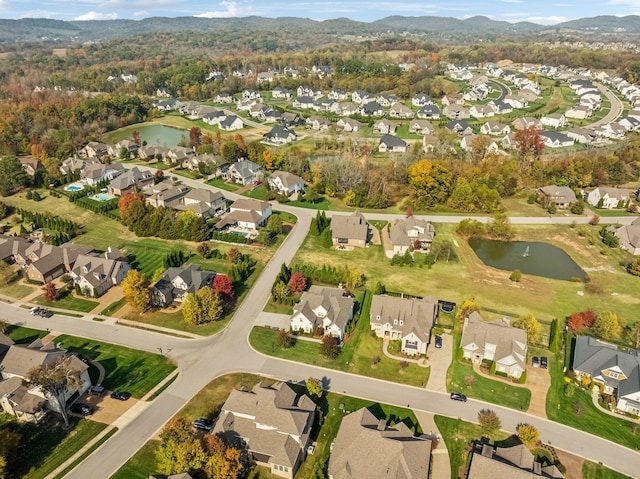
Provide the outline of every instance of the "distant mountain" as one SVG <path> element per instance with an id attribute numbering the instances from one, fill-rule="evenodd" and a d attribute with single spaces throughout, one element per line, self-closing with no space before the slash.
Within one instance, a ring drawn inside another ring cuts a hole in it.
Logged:
<path id="1" fill-rule="evenodd" d="M 187 31 L 206 32 L 221 30 L 236 31 L 256 30 L 261 31 L 288 31 L 308 34 L 343 35 L 364 35 L 391 32 L 399 33 L 406 32 L 432 35 L 437 38 L 476 39 L 502 37 L 506 38 L 527 35 L 581 33 L 587 35 L 640 34 L 640 16 L 617 17 L 613 16 L 602 16 L 575 20 L 551 26 L 544 26 L 529 22 L 511 23 L 478 16 L 462 20 L 450 17 L 422 16 L 418 17 L 391 16 L 370 23 L 341 18 L 322 21 L 294 17 L 266 18 L 253 16 L 239 18 L 153 17 L 140 20 L 68 21 L 41 19 L 0 20 L 0 42 L 35 40 L 85 41 L 132 37 L 138 35 L 165 32 L 183 32 Z"/>

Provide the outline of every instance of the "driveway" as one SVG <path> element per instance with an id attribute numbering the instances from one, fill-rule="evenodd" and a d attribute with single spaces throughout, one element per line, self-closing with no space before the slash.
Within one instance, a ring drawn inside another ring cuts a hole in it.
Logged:
<path id="1" fill-rule="evenodd" d="M 432 472 L 430 477 L 433 479 L 451 479 L 451 470 L 449 457 L 447 448 L 434 421 L 434 414 L 416 409 L 413 411 L 421 427 L 424 434 L 432 437 L 433 447 L 432 445 L 431 468 Z"/>
<path id="2" fill-rule="evenodd" d="M 448 334 L 442 334 L 442 348 L 435 348 L 435 335 L 432 343 L 429 347 L 428 352 L 428 361 L 431 368 L 427 388 L 428 390 L 447 393 L 446 382 L 446 375 L 448 368 L 452 361 L 453 337 Z"/>
<path id="3" fill-rule="evenodd" d="M 539 368 L 533 368 L 530 364 L 527 368 L 527 375 L 526 386 L 531 392 L 531 401 L 527 413 L 546 419 L 546 396 L 551 382 L 549 373 L 547 369 Z"/>
<path id="4" fill-rule="evenodd" d="M 108 391 L 104 396 L 90 395 L 86 393 L 77 401 L 79 402 L 90 405 L 94 408 L 94 413 L 88 419 L 106 424 L 112 424 L 126 412 L 134 406 L 138 401 L 137 399 L 131 398 L 126 401 L 122 401 L 110 398 Z"/>
<path id="5" fill-rule="evenodd" d="M 284 329 L 288 331 L 290 326 L 290 315 L 274 313 L 266 312 L 263 311 L 258 314 L 254 323 L 255 326 L 259 326 L 276 327 L 279 329 Z"/>

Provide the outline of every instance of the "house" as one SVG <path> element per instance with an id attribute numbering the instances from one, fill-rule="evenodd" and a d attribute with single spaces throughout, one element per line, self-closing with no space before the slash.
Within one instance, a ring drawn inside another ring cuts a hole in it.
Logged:
<path id="1" fill-rule="evenodd" d="M 421 107 L 426 105 L 433 104 L 433 102 L 428 94 L 422 93 L 418 93 L 420 94 L 415 94 L 412 99 L 412 105 L 416 107 Z"/>
<path id="2" fill-rule="evenodd" d="M 270 143 L 277 144 L 286 144 L 294 141 L 297 137 L 296 133 L 288 128 L 280 125 L 275 125 L 270 131 L 263 136 L 266 141 Z"/>
<path id="3" fill-rule="evenodd" d="M 586 200 L 589 204 L 598 208 L 608 209 L 621 208 L 625 208 L 628 204 L 630 200 L 630 191 L 625 189 L 610 187 L 597 187 L 586 195 Z"/>
<path id="4" fill-rule="evenodd" d="M 589 377 L 595 383 L 599 385 L 603 393 L 613 395 L 616 399 L 616 408 L 619 412 L 632 414 L 636 416 L 640 416 L 640 350 L 620 350 L 614 345 L 606 343 L 589 336 L 577 336 L 575 340 L 575 349 L 572 368 L 579 380 L 583 377 Z"/>
<path id="5" fill-rule="evenodd" d="M 312 109 L 315 103 L 315 99 L 313 97 L 309 96 L 299 96 L 293 101 L 292 105 L 294 108 L 303 109 Z"/>
<path id="6" fill-rule="evenodd" d="M 270 468 L 272 474 L 292 479 L 305 457 L 315 416 L 316 407 L 312 400 L 304 394 L 298 395 L 287 383 L 278 383 L 268 386 L 259 383 L 251 391 L 241 390 L 233 390 L 223 405 L 214 427 L 212 433 L 221 436 L 232 445 L 244 449 L 257 464 Z"/>
<path id="7" fill-rule="evenodd" d="M 233 103 L 234 101 L 233 96 L 229 93 L 218 93 L 213 99 L 214 104 L 215 103 Z"/>
<path id="8" fill-rule="evenodd" d="M 215 226 L 216 229 L 221 230 L 232 228 L 237 228 L 243 231 L 248 231 L 255 232 L 261 226 L 265 225 L 272 212 L 272 208 L 269 202 L 246 198 L 239 198 L 230 206 L 228 214 L 221 219 Z"/>
<path id="9" fill-rule="evenodd" d="M 229 178 L 235 182 L 244 185 L 252 184 L 263 178 L 263 170 L 261 166 L 254 162 L 246 159 L 242 159 L 230 165 L 228 173 Z"/>
<path id="10" fill-rule="evenodd" d="M 389 134 L 394 134 L 398 126 L 393 122 L 386 119 L 376 121 L 373 125 L 373 133 L 376 134 L 386 135 Z"/>
<path id="11" fill-rule="evenodd" d="M 570 138 L 576 142 L 584 144 L 593 143 L 596 139 L 596 135 L 592 130 L 578 127 L 574 127 L 566 131 L 566 135 Z"/>
<path id="12" fill-rule="evenodd" d="M 391 243 L 393 247 L 391 251 L 392 255 L 402 255 L 410 250 L 414 250 L 422 252 L 429 252 L 435 235 L 435 230 L 432 224 L 426 220 L 418 219 L 413 216 L 408 216 L 410 217 L 397 220 L 390 226 L 389 237 Z"/>
<path id="13" fill-rule="evenodd" d="M 384 108 L 380 104 L 375 101 L 371 101 L 364 104 L 360 110 L 360 114 L 363 116 L 384 116 Z"/>
<path id="14" fill-rule="evenodd" d="M 493 106 L 494 109 L 496 114 L 501 114 L 499 115 L 511 113 L 513 111 L 513 107 L 509 104 L 503 101 L 499 100 L 493 100 L 488 103 Z"/>
<path id="15" fill-rule="evenodd" d="M 85 183 L 91 186 L 95 186 L 103 181 L 112 180 L 125 172 L 124 166 L 120 163 L 103 164 L 101 163 L 88 163 L 85 167 L 80 176 Z"/>
<path id="16" fill-rule="evenodd" d="M 428 104 L 421 107 L 418 111 L 416 117 L 423 119 L 440 119 L 440 109 L 437 105 L 433 104 Z"/>
<path id="17" fill-rule="evenodd" d="M 150 171 L 137 169 L 137 167 L 133 167 L 132 169 L 115 178 L 109 183 L 108 188 L 109 194 L 120 196 L 130 193 L 133 193 L 137 190 L 144 190 L 154 183 L 154 177 Z"/>
<path id="18" fill-rule="evenodd" d="M 539 133 L 544 141 L 545 146 L 552 148 L 566 147 L 574 145 L 573 139 L 566 134 L 561 132 L 553 131 L 546 131 L 546 130 Z"/>
<path id="19" fill-rule="evenodd" d="M 371 233 L 370 226 L 362 214 L 357 210 L 350 215 L 332 215 L 330 226 L 333 244 L 339 246 L 351 246 L 364 247 L 368 245 L 371 237 Z"/>
<path id="20" fill-rule="evenodd" d="M 408 119 L 413 118 L 414 114 L 413 110 L 412 110 L 406 106 L 399 102 L 395 102 L 397 103 L 392 104 L 390 109 L 389 114 L 392 118 L 404 119 Z"/>
<path id="21" fill-rule="evenodd" d="M 542 187 L 537 189 L 536 194 L 538 200 L 544 208 L 548 208 L 551 204 L 555 204 L 558 209 L 567 209 L 573 204 L 577 202 L 577 200 L 574 192 L 571 188 L 564 186 L 549 185 L 549 186 Z"/>
<path id="22" fill-rule="evenodd" d="M 506 95 L 503 100 L 503 102 L 509 105 L 515 109 L 523 109 L 528 107 L 528 100 L 523 96 L 518 94 L 516 95 Z"/>
<path id="23" fill-rule="evenodd" d="M 540 123 L 544 126 L 548 126 L 548 127 L 557 129 L 566 126 L 567 122 L 565 115 L 558 113 L 553 113 L 544 116 L 540 119 Z"/>
<path id="24" fill-rule="evenodd" d="M 222 131 L 233 131 L 242 129 L 244 127 L 244 123 L 242 119 L 235 115 L 228 115 L 223 119 L 219 121 L 218 126 Z"/>
<path id="25" fill-rule="evenodd" d="M 371 94 L 367 92 L 360 90 L 355 90 L 351 95 L 351 101 L 357 104 L 361 105 L 367 102 L 372 101 L 376 98 Z"/>
<path id="26" fill-rule="evenodd" d="M 541 121 L 533 117 L 519 117 L 512 122 L 512 126 L 517 130 L 522 130 L 533 126 L 537 129 L 541 129 L 542 126 Z"/>
<path id="27" fill-rule="evenodd" d="M 555 465 L 545 465 L 536 461 L 531 451 L 523 444 L 507 447 L 497 447 L 484 443 L 477 443 L 471 457 L 467 479 L 509 478 L 514 479 L 563 479 L 563 475 Z"/>
<path id="28" fill-rule="evenodd" d="M 71 270 L 78 256 L 82 254 L 87 254 L 94 250 L 89 246 L 77 245 L 69 243 L 62 246 L 54 246 L 38 242 L 33 242 L 25 251 L 23 256 L 18 252 L 14 256 L 15 261 L 22 269 L 29 280 L 46 283 L 54 279 Z"/>
<path id="29" fill-rule="evenodd" d="M 226 210 L 226 200 L 223 194 L 219 191 L 213 191 L 208 189 L 194 188 L 172 201 L 168 201 L 165 206 L 182 211 L 192 211 L 198 216 L 205 218 L 205 219 L 222 215 Z"/>
<path id="30" fill-rule="evenodd" d="M 352 115 L 359 114 L 361 109 L 360 105 L 352 102 L 348 102 L 340 104 L 335 112 L 343 116 L 347 116 Z"/>
<path id="31" fill-rule="evenodd" d="M 305 97 L 303 96 L 310 97 L 316 99 L 322 96 L 322 91 L 313 87 L 300 85 L 302 86 L 297 87 L 296 93 L 298 97 Z"/>
<path id="32" fill-rule="evenodd" d="M 619 246 L 634 255 L 640 255 L 640 218 L 636 218 L 630 225 L 625 225 L 613 230 L 615 235 L 619 238 Z"/>
<path id="33" fill-rule="evenodd" d="M 500 142 L 501 142 L 502 148 L 507 149 L 509 149 L 518 148 L 519 144 L 517 140 L 516 133 L 512 132 L 503 137 Z"/>
<path id="34" fill-rule="evenodd" d="M 362 123 L 356 120 L 349 118 L 341 118 L 337 121 L 336 126 L 337 128 L 345 132 L 359 132 L 362 128 Z"/>
<path id="35" fill-rule="evenodd" d="M 88 158 L 92 158 L 99 159 L 103 157 L 108 155 L 108 145 L 103 143 L 95 142 L 90 142 L 77 152 L 81 157 Z"/>
<path id="36" fill-rule="evenodd" d="M 419 120 L 414 120 L 410 121 L 409 126 L 409 132 L 411 133 L 423 135 L 429 135 L 434 134 L 435 130 L 432 124 L 427 120 L 421 120 L 417 119 Z"/>
<path id="37" fill-rule="evenodd" d="M 475 118 L 484 118 L 493 117 L 495 114 L 495 110 L 492 105 L 486 104 L 478 104 L 472 106 L 469 110 L 470 115 Z M 460 119 L 460 116 L 456 117 Z"/>
<path id="38" fill-rule="evenodd" d="M 188 293 L 195 294 L 197 291 L 206 286 L 211 286 L 216 273 L 213 271 L 201 270 L 201 266 L 195 263 L 191 263 L 185 267 L 171 267 L 166 270 L 160 279 L 150 287 L 151 291 L 151 301 L 153 305 L 161 307 L 167 307 L 174 301 L 183 303 Z"/>
<path id="39" fill-rule="evenodd" d="M 402 422 L 388 425 L 385 419 L 379 420 L 365 407 L 343 417 L 334 444 L 329 460 L 328 469 L 328 479 L 394 478 L 411 479 L 424 479 L 428 477 L 432 442 L 427 438 L 415 437 L 410 429 Z"/>
<path id="40" fill-rule="evenodd" d="M 445 95 L 442 99 L 442 104 L 446 106 L 449 105 L 462 105 L 464 104 L 464 100 L 461 94 L 448 94 L 450 95 Z"/>
<path id="41" fill-rule="evenodd" d="M 453 120 L 445 125 L 445 128 L 450 131 L 457 133 L 461 135 L 468 135 L 473 133 L 472 129 L 466 121 L 462 120 Z"/>
<path id="42" fill-rule="evenodd" d="M 285 171 L 275 170 L 268 179 L 269 188 L 276 191 L 282 195 L 289 196 L 304 191 L 304 180 L 300 177 L 294 174 Z"/>
<path id="43" fill-rule="evenodd" d="M 508 134 L 511 132 L 511 128 L 507 125 L 501 123 L 497 121 L 489 121 L 485 123 L 480 127 L 480 132 L 486 135 L 499 135 L 503 136 Z"/>
<path id="44" fill-rule="evenodd" d="M 306 119 L 306 124 L 307 128 L 314 130 L 321 131 L 325 131 L 331 128 L 332 124 L 330 120 L 324 117 L 316 116 L 312 116 Z"/>
<path id="45" fill-rule="evenodd" d="M 348 93 L 342 90 L 333 88 L 335 89 L 331 89 L 327 95 L 328 99 L 335 101 L 343 101 L 348 99 L 349 97 Z"/>
<path id="46" fill-rule="evenodd" d="M 342 341 L 348 324 L 353 318 L 354 299 L 346 294 L 342 289 L 325 287 L 315 285 L 301 295 L 300 300 L 294 307 L 290 322 L 291 330 L 295 332 L 303 332 L 307 334 L 315 334 L 320 328 L 323 335 L 336 337 Z"/>
<path id="47" fill-rule="evenodd" d="M 25 157 L 18 157 L 18 159 L 22 165 L 27 175 L 32 177 L 36 175 L 36 173 L 41 173 L 45 171 L 44 167 L 40 160 L 31 156 L 27 156 Z"/>
<path id="48" fill-rule="evenodd" d="M 49 410 L 61 412 L 57 401 L 50 398 L 49 394 L 38 387 L 30 387 L 26 379 L 31 369 L 54 363 L 64 357 L 64 363 L 67 370 L 79 373 L 80 383 L 77 387 L 68 387 L 63 394 L 64 407 L 73 402 L 91 387 L 91 381 L 88 370 L 88 365 L 72 354 L 55 346 L 52 341 L 44 343 L 42 339 L 37 339 L 28 345 L 16 345 L 7 337 L 0 333 L 0 343 L 6 351 L 0 361 L 0 409 L 21 421 L 38 423 Z"/>
<path id="49" fill-rule="evenodd" d="M 256 100 L 260 100 L 261 98 L 261 94 L 259 91 L 246 89 L 242 93 L 242 98 L 245 99 Z"/>
<path id="50" fill-rule="evenodd" d="M 566 111 L 565 114 L 566 118 L 570 118 L 582 120 L 586 119 L 591 117 L 592 113 L 592 109 L 582 105 L 576 105 Z"/>
<path id="51" fill-rule="evenodd" d="M 522 329 L 511 327 L 507 318 L 490 322 L 485 322 L 478 312 L 473 312 L 464 320 L 463 332 L 460 345 L 463 351 L 463 357 L 470 360 L 474 363 L 480 363 L 485 360 L 495 362 L 497 372 L 506 373 L 509 377 L 520 378 L 526 367 L 527 339 L 526 332 Z"/>
<path id="52" fill-rule="evenodd" d="M 453 105 L 448 105 L 443 109 L 442 113 L 447 117 L 451 119 L 466 119 L 470 118 L 471 114 L 469 109 L 461 105 L 457 104 L 451 104 Z"/>
<path id="53" fill-rule="evenodd" d="M 296 113 L 284 112 L 281 116 L 281 121 L 282 126 L 289 128 L 293 128 L 294 127 L 303 125 L 305 121 L 303 117 Z"/>
<path id="54" fill-rule="evenodd" d="M 292 95 L 291 91 L 285 88 L 281 87 L 277 87 L 272 90 L 272 99 L 277 100 L 286 100 L 290 99 Z"/>
<path id="55" fill-rule="evenodd" d="M 376 95 L 375 101 L 379 103 L 382 106 L 386 108 L 390 107 L 395 104 L 400 102 L 397 96 L 383 93 L 382 93 L 377 96 Z"/>
<path id="56" fill-rule="evenodd" d="M 92 255 L 79 255 L 76 259 L 73 269 L 69 273 L 76 285 L 89 296 L 97 297 L 101 296 L 113 286 L 119 285 L 126 277 L 131 267 L 127 262 L 119 251 L 109 246 L 107 251 L 103 257 Z"/>
<path id="57" fill-rule="evenodd" d="M 438 300 L 432 296 L 421 299 L 382 295 L 373 295 L 370 311 L 370 324 L 377 337 L 387 340 L 401 340 L 401 352 L 408 355 L 425 355 L 431 338 L 431 332 L 438 317 Z"/>
<path id="58" fill-rule="evenodd" d="M 384 134 L 380 140 L 378 151 L 383 152 L 398 152 L 403 153 L 407 151 L 408 144 L 402 139 L 390 134 Z"/>

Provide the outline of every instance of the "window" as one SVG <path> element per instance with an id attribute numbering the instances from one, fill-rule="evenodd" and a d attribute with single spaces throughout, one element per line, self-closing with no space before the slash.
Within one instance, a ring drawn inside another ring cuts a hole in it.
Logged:
<path id="1" fill-rule="evenodd" d="M 377 315 L 376 318 L 378 321 L 382 318 L 381 317 L 380 315 Z"/>
<path id="2" fill-rule="evenodd" d="M 400 326 L 403 326 L 403 320 L 400 320 L 399 323 Z"/>
<path id="3" fill-rule="evenodd" d="M 394 325 L 397 325 L 398 324 L 398 320 L 396 319 L 394 319 Z"/>

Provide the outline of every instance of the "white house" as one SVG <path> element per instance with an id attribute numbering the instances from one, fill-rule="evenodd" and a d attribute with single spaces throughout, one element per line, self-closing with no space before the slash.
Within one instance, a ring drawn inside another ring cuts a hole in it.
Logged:
<path id="1" fill-rule="evenodd" d="M 294 174 L 285 171 L 275 170 L 268 179 L 269 187 L 280 194 L 290 196 L 293 194 L 302 192 L 304 189 L 304 180 L 300 177 Z"/>
<path id="2" fill-rule="evenodd" d="M 240 198 L 230 206 L 229 213 L 220 220 L 215 226 L 216 229 L 221 230 L 233 228 L 243 231 L 254 232 L 261 226 L 265 225 L 272 212 L 272 207 L 270 203 L 263 201 L 247 198 Z"/>
<path id="3" fill-rule="evenodd" d="M 565 115 L 558 113 L 554 113 L 541 117 L 540 121 L 543 126 L 547 126 L 553 128 L 561 128 L 567 125 L 567 121 Z"/>
<path id="4" fill-rule="evenodd" d="M 586 201 L 591 205 L 600 208 L 607 209 L 622 208 L 626 207 L 630 199 L 630 191 L 624 189 L 612 187 L 598 187 L 587 194 Z"/>
<path id="5" fill-rule="evenodd" d="M 342 289 L 324 287 L 313 285 L 308 291 L 303 293 L 299 301 L 294 307 L 294 311 L 290 319 L 291 330 L 295 332 L 303 332 L 307 334 L 315 334 L 318 329 L 322 328 L 322 334 L 326 336 L 333 336 L 342 340 L 348 323 L 352 320 L 354 302 L 352 297 L 345 294 Z"/>

